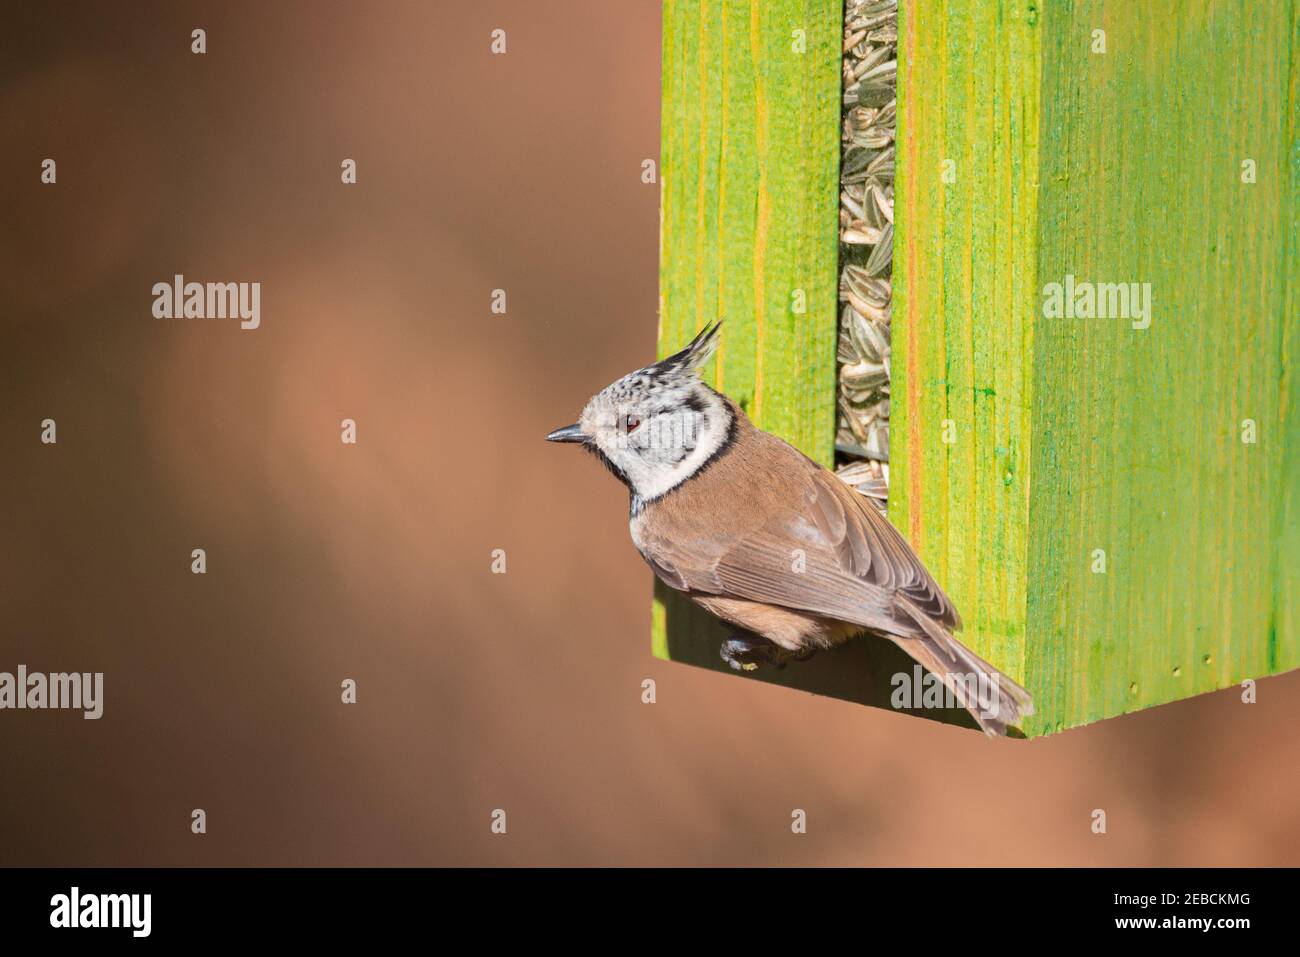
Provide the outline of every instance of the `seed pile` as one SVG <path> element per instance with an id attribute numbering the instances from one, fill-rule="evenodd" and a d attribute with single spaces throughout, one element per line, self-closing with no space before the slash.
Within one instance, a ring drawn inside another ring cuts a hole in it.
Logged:
<path id="1" fill-rule="evenodd" d="M 840 253 L 837 424 L 836 449 L 840 476 L 883 507 L 888 485 L 892 277 L 898 0 L 846 0 L 843 54 L 843 107 L 840 212 Z"/>

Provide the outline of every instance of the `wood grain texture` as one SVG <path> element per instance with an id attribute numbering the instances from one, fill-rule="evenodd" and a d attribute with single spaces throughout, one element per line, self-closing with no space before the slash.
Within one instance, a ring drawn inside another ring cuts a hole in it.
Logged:
<path id="1" fill-rule="evenodd" d="M 1107 320 L 1041 321 L 1035 357 L 1035 498 L 1031 512 L 1030 568 L 1037 568 L 1027 622 L 1036 639 L 1030 676 L 1059 727 L 1205 692 L 1300 665 L 1300 621 L 1278 600 L 1300 585 L 1300 550 L 1286 548 L 1283 495 L 1300 480 L 1284 453 L 1300 442 L 1299 423 L 1286 409 L 1294 400 L 1295 312 L 1286 313 L 1297 218 L 1288 160 L 1295 148 L 1294 50 L 1295 8 L 1291 3 L 1109 3 L 1063 4 L 1045 50 L 1043 188 L 1039 273 L 1044 282 L 1068 273 L 1100 281 L 1150 281 L 1154 300 L 1150 329 Z M 1106 548 L 1107 574 L 1091 574 L 1086 555 Z M 1106 30 L 1107 53 L 1090 52 L 1091 30 Z M 1244 419 L 1257 422 L 1259 442 L 1242 442 Z M 1257 182 L 1242 183 L 1242 161 L 1256 162 Z"/>
<path id="2" fill-rule="evenodd" d="M 964 612 L 967 644 L 1025 682 L 1039 707 L 1026 732 L 1039 735 L 1300 666 L 1300 490 L 1297 303 L 1300 158 L 1296 114 L 1300 35 L 1295 2 L 1005 2 L 917 0 L 904 6 L 901 75 L 891 512 Z M 1090 283 L 1150 283 L 1153 305 L 1148 329 L 1119 318 L 1050 318 L 1043 313 L 1043 288 L 1068 276 Z M 1242 443 L 1244 419 L 1257 423 L 1258 443 Z M 942 160 L 955 159 L 956 182 L 942 183 Z M 1245 159 L 1256 162 L 1256 183 L 1240 180 Z M 955 426 L 956 442 L 942 442 L 943 419 Z M 1106 572 L 1093 573 L 1095 551 L 1105 550 Z M 1105 53 L 1094 52 L 1097 29 L 1105 32 Z"/>
<path id="3" fill-rule="evenodd" d="M 1038 189 L 1040 25 L 1024 4 L 980 2 L 945 3 L 923 0 L 901 4 L 899 119 L 889 514 L 961 610 L 964 643 L 1016 679 L 1024 681 L 1027 519 L 1029 507 L 1028 459 L 1033 429 L 1031 368 Z"/>
<path id="4" fill-rule="evenodd" d="M 826 400 L 835 383 L 839 115 L 840 12 L 837 0 L 669 0 L 664 4 L 663 73 L 660 352 L 664 356 L 683 346 L 699 328 L 719 317 L 725 320 L 721 345 L 708 378 L 736 400 L 760 426 L 781 435 L 822 463 L 832 461 L 835 410 Z"/>

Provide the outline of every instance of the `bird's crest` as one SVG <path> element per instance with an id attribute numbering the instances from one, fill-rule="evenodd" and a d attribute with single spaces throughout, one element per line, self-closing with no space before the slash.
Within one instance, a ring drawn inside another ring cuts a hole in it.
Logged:
<path id="1" fill-rule="evenodd" d="M 714 354 L 717 348 L 722 321 L 718 320 L 702 329 L 687 346 L 678 352 L 652 365 L 648 370 L 655 375 L 689 375 L 698 376 L 702 367 Z"/>

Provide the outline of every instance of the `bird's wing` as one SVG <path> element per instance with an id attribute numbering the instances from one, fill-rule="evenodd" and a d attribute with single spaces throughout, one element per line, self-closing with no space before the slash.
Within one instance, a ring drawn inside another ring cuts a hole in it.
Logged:
<path id="1" fill-rule="evenodd" d="M 962 624 L 956 608 L 927 570 L 902 535 L 876 507 L 832 473 L 818 467 L 809 474 L 819 514 L 826 519 L 822 529 L 827 539 L 834 543 L 842 566 L 856 576 L 880 587 L 899 592 L 925 614 L 951 631 L 961 630 Z"/>
<path id="2" fill-rule="evenodd" d="M 830 472 L 810 462 L 805 481 L 800 483 L 805 497 L 802 508 L 781 509 L 762 525 L 728 544 L 702 573 L 685 576 L 688 589 L 729 595 L 805 611 L 905 636 L 918 630 L 911 613 L 900 613 L 894 595 L 901 594 L 926 616 L 953 631 L 962 626 L 956 610 L 899 533 L 871 505 Z"/>

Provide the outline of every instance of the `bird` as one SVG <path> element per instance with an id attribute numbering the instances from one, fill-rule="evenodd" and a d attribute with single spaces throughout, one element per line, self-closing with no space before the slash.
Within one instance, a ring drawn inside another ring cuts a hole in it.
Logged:
<path id="1" fill-rule="evenodd" d="M 630 491 L 629 526 L 632 542 L 656 576 L 731 627 L 719 655 L 731 668 L 749 672 L 763 665 L 779 667 L 855 639 L 892 641 L 943 683 L 987 735 L 1004 736 L 1034 710 L 1027 690 L 955 639 L 962 626 L 958 611 L 903 537 L 876 507 L 833 473 L 780 438 L 756 427 L 738 403 L 704 383 L 700 373 L 717 348 L 721 321 L 706 326 L 681 351 L 620 378 L 589 399 L 577 422 L 546 435 L 549 442 L 578 444 L 598 458 Z"/>

